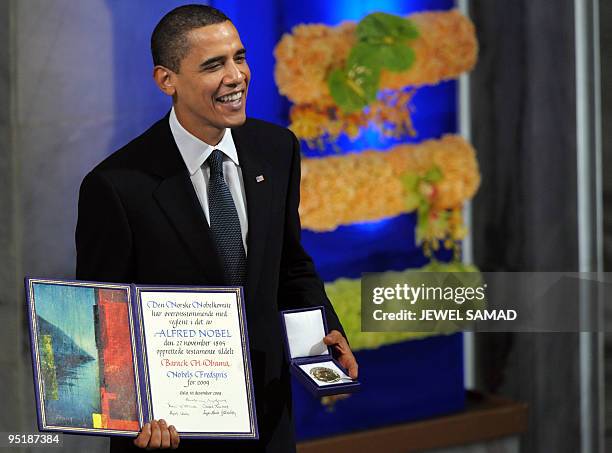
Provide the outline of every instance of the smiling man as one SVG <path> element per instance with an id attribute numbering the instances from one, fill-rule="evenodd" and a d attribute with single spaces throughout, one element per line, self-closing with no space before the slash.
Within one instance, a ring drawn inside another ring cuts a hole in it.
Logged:
<path id="1" fill-rule="evenodd" d="M 76 236 L 77 254 L 77 278 L 85 280 L 185 285 L 244 285 L 257 414 L 260 431 L 260 440 L 213 442 L 180 439 L 170 420 L 154 420 L 144 426 L 136 440 L 112 438 L 111 451 L 127 451 L 139 448 L 179 448 L 183 450 L 209 452 L 295 452 L 289 376 L 278 310 L 324 305 L 330 334 L 324 339 L 352 377 L 357 378 L 357 364 L 344 337 L 342 327 L 308 256 L 300 244 L 299 198 L 300 164 L 299 142 L 290 131 L 263 121 L 246 118 L 245 108 L 251 76 L 244 47 L 234 25 L 222 12 L 204 5 L 187 5 L 171 11 L 160 21 L 152 36 L 155 83 L 172 99 L 172 111 L 143 134 L 106 159 L 86 176 L 81 186 Z"/>

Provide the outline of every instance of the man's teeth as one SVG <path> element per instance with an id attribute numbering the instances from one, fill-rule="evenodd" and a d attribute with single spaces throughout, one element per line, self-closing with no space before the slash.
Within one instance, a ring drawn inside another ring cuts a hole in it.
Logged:
<path id="1" fill-rule="evenodd" d="M 241 99 L 242 97 L 242 92 L 238 92 L 230 95 L 223 96 L 219 98 L 218 97 L 218 101 L 223 102 L 233 102 Z"/>

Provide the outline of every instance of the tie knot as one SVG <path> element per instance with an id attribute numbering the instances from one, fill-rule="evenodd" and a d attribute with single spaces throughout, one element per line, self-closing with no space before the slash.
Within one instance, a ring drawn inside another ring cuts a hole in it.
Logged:
<path id="1" fill-rule="evenodd" d="M 217 149 L 214 149 L 211 154 L 207 159 L 210 167 L 211 175 L 215 174 L 215 175 L 219 174 L 223 175 L 223 152 Z"/>

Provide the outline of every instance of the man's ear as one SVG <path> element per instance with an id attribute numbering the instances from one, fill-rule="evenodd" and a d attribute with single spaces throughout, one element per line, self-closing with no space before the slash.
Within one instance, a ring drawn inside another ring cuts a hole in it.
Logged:
<path id="1" fill-rule="evenodd" d="M 153 77 L 156 83 L 160 90 L 169 96 L 174 96 L 176 89 L 174 85 L 175 80 L 175 76 L 174 72 L 167 68 L 160 65 L 154 66 Z"/>

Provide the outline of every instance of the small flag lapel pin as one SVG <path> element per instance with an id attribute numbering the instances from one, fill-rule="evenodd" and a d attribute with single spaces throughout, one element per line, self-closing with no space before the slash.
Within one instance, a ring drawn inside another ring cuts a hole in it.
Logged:
<path id="1" fill-rule="evenodd" d="M 256 178 L 256 182 L 259 183 L 263 182 L 265 178 L 264 177 L 263 175 L 258 175 Z"/>

